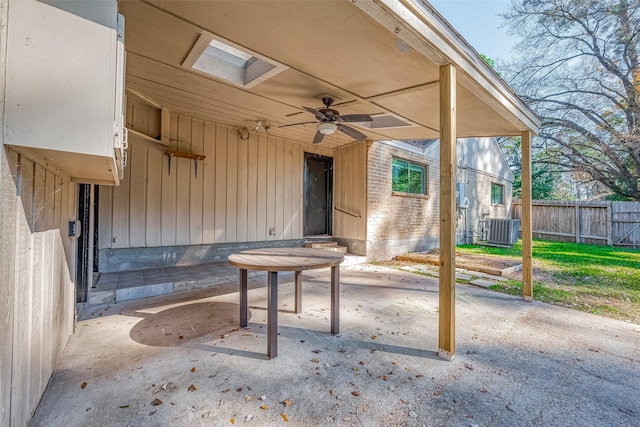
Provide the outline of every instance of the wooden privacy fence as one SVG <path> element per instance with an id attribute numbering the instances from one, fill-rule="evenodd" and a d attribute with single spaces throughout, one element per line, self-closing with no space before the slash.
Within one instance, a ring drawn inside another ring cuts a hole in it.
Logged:
<path id="1" fill-rule="evenodd" d="M 559 241 L 631 247 L 640 247 L 640 202 L 584 202 L 533 200 L 532 205 L 532 225 L 534 238 Z M 521 219 L 522 209 L 522 200 L 513 200 L 512 218 Z"/>

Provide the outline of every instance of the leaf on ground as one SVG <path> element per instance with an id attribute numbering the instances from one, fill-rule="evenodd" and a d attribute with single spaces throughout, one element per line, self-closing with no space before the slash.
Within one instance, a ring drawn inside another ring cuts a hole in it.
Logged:
<path id="1" fill-rule="evenodd" d="M 152 406 L 157 406 L 162 404 L 162 401 L 161 400 L 156 398 L 157 399 L 154 399 L 151 403 Z"/>
<path id="2" fill-rule="evenodd" d="M 287 407 L 291 406 L 293 402 L 291 400 L 287 399 L 286 399 L 281 403 L 283 403 L 285 407 Z"/>
<path id="3" fill-rule="evenodd" d="M 366 362 L 362 361 L 357 362 L 360 364 L 358 365 L 362 365 L 361 366 L 365 364 L 365 363 Z"/>
<path id="4" fill-rule="evenodd" d="M 232 418 L 231 417 L 230 422 L 232 425 L 235 424 L 235 420 L 236 419 Z"/>
<path id="5" fill-rule="evenodd" d="M 362 410 L 363 412 L 367 412 L 368 408 L 366 404 L 363 404 Z"/>
<path id="6" fill-rule="evenodd" d="M 129 408 L 129 405 L 120 405 L 119 408 L 124 409 Z"/>
<path id="7" fill-rule="evenodd" d="M 357 391 L 352 391 L 351 393 L 352 395 L 358 397 L 356 396 L 360 396 L 360 393 Z"/>
<path id="8" fill-rule="evenodd" d="M 231 390 L 228 388 L 224 390 L 223 389 L 222 393 L 227 393 Z"/>
<path id="9" fill-rule="evenodd" d="M 247 402 L 252 400 L 251 395 L 250 397 L 247 393 L 245 396 L 245 401 L 247 401 Z"/>
<path id="10" fill-rule="evenodd" d="M 192 384 L 188 387 L 188 391 L 193 392 L 191 391 L 196 391 L 198 390 L 198 386 L 197 386 L 193 384 Z"/>
<path id="11" fill-rule="evenodd" d="M 196 369 L 195 367 L 192 367 L 190 371 L 193 373 L 197 370 Z"/>
<path id="12" fill-rule="evenodd" d="M 285 413 L 281 413 L 281 417 L 283 418 L 284 422 L 289 422 L 287 415 Z"/>
<path id="13" fill-rule="evenodd" d="M 310 360 L 314 363 L 319 363 L 320 361 L 319 359 L 315 358 L 314 358 Z"/>
<path id="14" fill-rule="evenodd" d="M 321 353 L 321 350 L 315 349 L 316 350 L 312 350 L 312 352 L 317 354 Z"/>
<path id="15" fill-rule="evenodd" d="M 435 390 L 433 394 L 435 396 L 439 396 L 441 395 L 440 391 L 436 390 Z"/>
<path id="16" fill-rule="evenodd" d="M 80 387 L 82 388 L 80 389 L 85 389 L 87 385 L 87 382 L 83 382 Z"/>
<path id="17" fill-rule="evenodd" d="M 425 376 L 420 374 L 415 376 L 416 379 L 422 378 Z"/>
<path id="18" fill-rule="evenodd" d="M 268 408 L 268 406 L 263 404 L 263 405 L 260 406 L 260 409 L 265 410 L 269 409 Z"/>
<path id="19" fill-rule="evenodd" d="M 260 398 L 260 400 L 264 401 L 267 400 L 267 396 L 263 394 Z"/>
<path id="20" fill-rule="evenodd" d="M 329 393 L 332 397 L 333 395 L 333 390 L 331 389 L 330 388 Z"/>
<path id="21" fill-rule="evenodd" d="M 386 375 L 381 375 L 377 378 L 380 378 L 384 380 L 385 381 L 387 381 L 389 377 Z"/>
<path id="22" fill-rule="evenodd" d="M 249 414 L 245 416 L 245 422 L 248 422 L 252 420 L 253 419 L 253 415 L 251 414 Z"/>
<path id="23" fill-rule="evenodd" d="M 467 363 L 464 364 L 464 365 L 467 369 L 472 370 L 474 370 L 473 366 Z"/>
<path id="24" fill-rule="evenodd" d="M 371 338 L 372 340 L 376 340 L 377 339 L 377 335 L 372 335 Z"/>
<path id="25" fill-rule="evenodd" d="M 397 361 L 393 361 L 392 364 L 394 365 L 398 365 L 398 362 Z"/>
<path id="26" fill-rule="evenodd" d="M 240 387 L 236 389 L 237 392 L 241 392 L 243 389 L 243 387 Z"/>
<path id="27" fill-rule="evenodd" d="M 488 393 L 489 391 L 485 388 L 483 388 L 479 390 L 483 393 Z"/>
<path id="28" fill-rule="evenodd" d="M 158 410 L 153 410 L 149 412 L 149 416 L 150 416 L 154 415 L 157 411 Z"/>
<path id="29" fill-rule="evenodd" d="M 339 351 L 340 353 L 344 353 L 347 351 L 344 349 L 340 349 Z"/>

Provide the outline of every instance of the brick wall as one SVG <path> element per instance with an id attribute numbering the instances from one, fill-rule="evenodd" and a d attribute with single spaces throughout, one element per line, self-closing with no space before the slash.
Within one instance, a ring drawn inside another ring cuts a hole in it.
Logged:
<path id="1" fill-rule="evenodd" d="M 438 239 L 439 207 L 438 199 L 439 185 L 439 168 L 437 160 L 397 148 L 384 143 L 373 142 L 368 152 L 367 235 L 367 260 L 377 260 L 390 259 L 397 254 L 428 249 L 436 247 Z M 393 156 L 426 166 L 427 170 L 427 195 L 411 195 L 400 193 L 393 193 L 391 180 L 392 160 Z"/>
<path id="2" fill-rule="evenodd" d="M 460 212 L 464 215 L 458 217 L 458 243 L 465 243 L 465 236 L 470 233 L 479 238 L 479 234 L 482 228 L 480 221 L 489 218 L 510 218 L 511 214 L 512 183 L 506 179 L 495 176 L 470 168 L 460 168 L 458 171 L 458 182 L 465 182 L 465 195 L 469 200 L 469 205 L 467 209 Z M 504 204 L 497 204 L 495 205 L 491 203 L 491 184 L 494 183 L 504 185 Z"/>
<path id="3" fill-rule="evenodd" d="M 373 142 L 368 153 L 367 232 L 367 259 L 371 261 L 391 259 L 396 255 L 408 252 L 426 250 L 438 247 L 439 233 L 439 164 L 438 160 L 380 142 Z M 512 183 L 506 179 L 474 169 L 466 167 L 457 169 L 457 182 L 465 183 L 465 195 L 469 200 L 468 209 L 459 209 L 457 213 L 457 243 L 465 243 L 467 234 L 479 235 L 481 227 L 481 221 L 487 218 L 510 218 Z M 392 161 L 394 157 L 427 166 L 427 196 L 413 195 L 392 192 Z M 491 183 L 504 185 L 504 204 L 495 205 L 491 203 Z"/>

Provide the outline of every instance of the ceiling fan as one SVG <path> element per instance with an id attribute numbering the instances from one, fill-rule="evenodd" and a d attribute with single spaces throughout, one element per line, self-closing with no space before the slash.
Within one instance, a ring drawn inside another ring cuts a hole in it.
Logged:
<path id="1" fill-rule="evenodd" d="M 318 123 L 317 130 L 313 140 L 314 144 L 321 143 L 325 135 L 329 135 L 334 133 L 338 130 L 353 138 L 358 141 L 366 139 L 366 135 L 351 127 L 342 123 L 365 122 L 372 122 L 373 120 L 371 116 L 367 114 L 358 114 L 340 115 L 338 111 L 331 108 L 335 98 L 327 97 L 323 97 L 322 100 L 326 108 L 318 109 L 303 106 L 303 108 L 314 115 L 317 121 L 304 122 L 285 125 L 279 127 L 286 127 L 307 124 Z"/>

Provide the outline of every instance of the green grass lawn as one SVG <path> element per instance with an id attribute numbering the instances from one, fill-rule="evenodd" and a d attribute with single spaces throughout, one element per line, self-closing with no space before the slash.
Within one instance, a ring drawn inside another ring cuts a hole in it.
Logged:
<path id="1" fill-rule="evenodd" d="M 640 250 L 634 250 L 603 246 L 535 240 L 533 246 L 534 288 L 534 299 L 620 319 L 627 320 L 640 324 Z M 457 250 L 462 253 L 489 255 L 500 257 L 521 257 L 521 241 L 511 248 L 501 248 L 465 245 L 458 246 Z M 521 280 L 508 280 L 491 288 L 495 290 L 515 295 L 521 295 Z"/>

